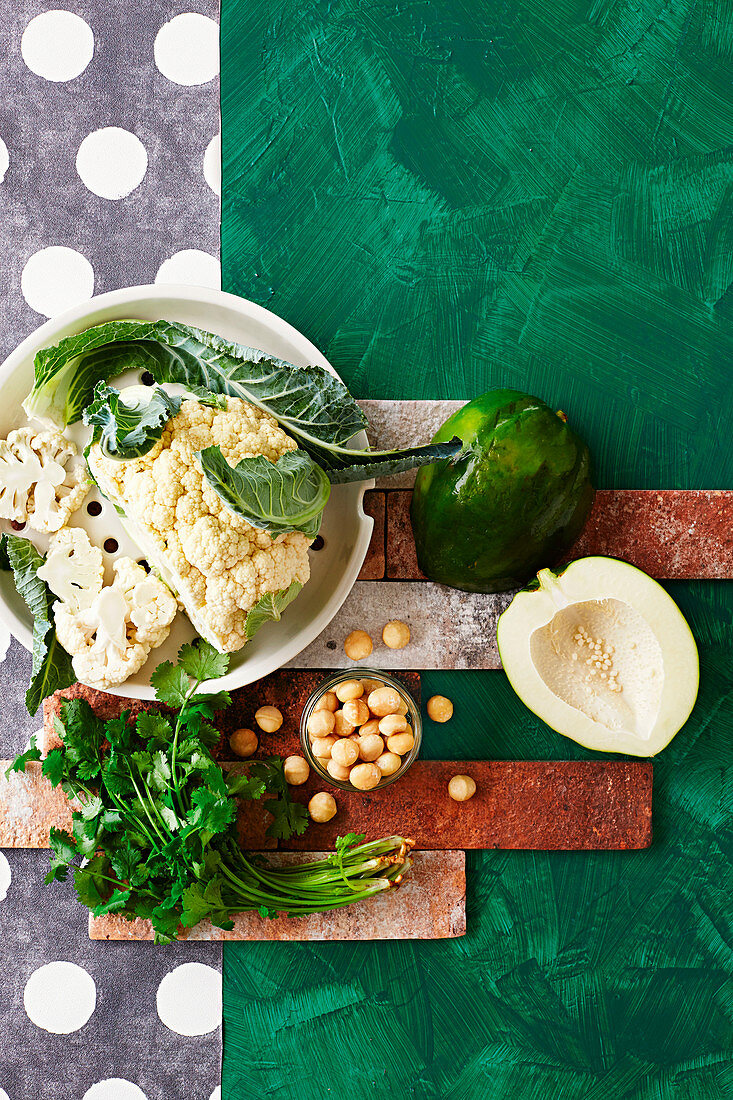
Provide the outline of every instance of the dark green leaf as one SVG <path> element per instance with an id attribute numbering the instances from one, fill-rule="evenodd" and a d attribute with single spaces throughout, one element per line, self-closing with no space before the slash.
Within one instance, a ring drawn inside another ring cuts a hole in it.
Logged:
<path id="1" fill-rule="evenodd" d="M 11 568 L 8 552 L 7 543 L 7 536 L 3 533 L 0 537 L 0 571 L 9 571 Z"/>
<path id="2" fill-rule="evenodd" d="M 201 450 L 197 456 L 206 480 L 229 510 L 243 518 L 253 527 L 267 531 L 273 539 L 288 532 L 300 531 L 312 541 L 318 533 L 324 509 L 330 494 L 330 482 L 324 470 L 303 450 L 287 452 L 274 463 L 262 455 L 245 458 L 234 467 L 230 466 L 217 445 Z"/>
<path id="3" fill-rule="evenodd" d="M 142 711 L 137 718 L 137 728 L 138 736 L 144 741 L 148 743 L 150 748 L 157 746 L 167 746 L 172 742 L 173 730 L 170 721 L 157 713 Z"/>
<path id="4" fill-rule="evenodd" d="M 298 367 L 254 349 L 233 343 L 216 335 L 178 323 L 155 321 L 111 321 L 70 337 L 36 354 L 34 386 L 23 406 L 29 416 L 48 417 L 62 427 L 79 419 L 92 398 L 95 384 L 115 377 L 127 370 L 149 371 L 158 383 L 174 383 L 240 398 L 268 412 L 329 474 L 330 480 L 352 481 L 395 472 L 456 455 L 461 443 L 430 444 L 402 451 L 376 452 L 352 450 L 347 445 L 354 435 L 368 426 L 363 413 L 344 385 L 328 371 L 319 366 Z"/>
<path id="5" fill-rule="evenodd" d="M 263 624 L 269 621 L 280 621 L 283 612 L 287 607 L 297 596 L 303 587 L 299 581 L 292 581 L 288 588 L 263 595 L 248 612 L 245 621 L 245 632 L 248 640 L 253 637 Z"/>
<path id="6" fill-rule="evenodd" d="M 99 917 L 108 913 L 118 912 L 126 907 L 131 895 L 131 889 L 122 890 L 118 888 L 114 888 L 109 898 L 101 903 L 92 908 L 92 912 L 95 917 Z"/>
<path id="7" fill-rule="evenodd" d="M 26 696 L 26 705 L 29 712 L 34 715 L 45 698 L 56 691 L 69 686 L 76 681 L 70 657 L 57 641 L 52 619 L 52 607 L 53 597 L 47 585 L 36 574 L 44 560 L 32 544 L 27 540 L 14 535 L 5 535 L 5 542 L 9 562 L 13 572 L 16 589 L 27 605 L 33 617 L 33 649 L 31 679 Z"/>
<path id="8" fill-rule="evenodd" d="M 101 381 L 95 386 L 93 402 L 83 411 L 83 422 L 93 428 L 93 442 L 99 444 L 102 453 L 108 458 L 122 460 L 139 457 L 149 452 L 161 438 L 166 423 L 179 413 L 182 401 L 180 397 L 173 397 L 160 387 L 151 388 L 142 386 L 128 389 L 122 392 L 110 387 Z"/>
<path id="9" fill-rule="evenodd" d="M 67 765 L 89 764 L 93 766 L 98 763 L 102 742 L 105 737 L 104 725 L 93 711 L 89 703 L 83 699 L 65 700 L 62 706 L 62 719 L 64 731 L 64 747 Z"/>
<path id="10" fill-rule="evenodd" d="M 43 762 L 42 771 L 43 775 L 49 779 L 53 786 L 58 786 L 61 782 L 64 775 L 64 750 L 59 748 L 54 748 L 49 753 Z"/>
<path id="11" fill-rule="evenodd" d="M 41 760 L 41 753 L 36 744 L 36 735 L 33 735 L 30 740 L 29 748 L 25 752 L 18 754 L 10 765 L 5 771 L 5 779 L 9 778 L 10 774 L 14 772 L 23 772 L 28 762 Z"/>

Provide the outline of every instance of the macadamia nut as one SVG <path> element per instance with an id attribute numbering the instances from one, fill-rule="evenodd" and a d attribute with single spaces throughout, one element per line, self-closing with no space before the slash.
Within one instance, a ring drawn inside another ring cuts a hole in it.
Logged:
<path id="1" fill-rule="evenodd" d="M 407 727 L 407 722 L 405 717 L 396 713 L 392 713 L 385 716 L 379 720 L 379 731 L 383 736 L 388 737 L 396 733 L 405 731 Z"/>
<path id="2" fill-rule="evenodd" d="M 329 821 L 337 814 L 337 805 L 335 800 L 331 794 L 327 792 L 318 792 L 313 795 L 308 804 L 308 811 L 312 820 L 317 823 L 324 823 Z"/>
<path id="3" fill-rule="evenodd" d="M 317 701 L 314 707 L 314 711 L 325 710 L 334 711 L 338 709 L 338 699 L 334 692 L 328 691 L 323 694 Z"/>
<path id="4" fill-rule="evenodd" d="M 370 716 L 370 712 L 366 703 L 361 699 L 353 699 L 344 702 L 342 709 L 345 721 L 350 722 L 354 727 L 361 726 L 369 720 Z"/>
<path id="5" fill-rule="evenodd" d="M 323 738 L 333 733 L 335 722 L 334 713 L 329 710 L 314 710 L 310 715 L 307 722 L 307 732 L 311 738 Z"/>
<path id="6" fill-rule="evenodd" d="M 377 758 L 375 762 L 382 775 L 386 777 L 395 774 L 401 766 L 402 762 L 401 758 L 398 754 L 391 752 L 384 752 L 381 756 Z"/>
<path id="7" fill-rule="evenodd" d="M 334 729 L 335 736 L 340 737 L 348 737 L 354 732 L 355 727 L 346 717 L 343 710 L 337 710 L 334 715 L 335 720 Z"/>
<path id="8" fill-rule="evenodd" d="M 374 763 L 361 763 L 352 767 L 349 776 L 350 781 L 356 789 L 366 791 L 375 788 L 380 782 L 382 777 L 382 773 L 378 766 Z"/>
<path id="9" fill-rule="evenodd" d="M 283 716 L 279 709 L 273 706 L 268 706 L 259 707 L 255 714 L 255 721 L 262 730 L 269 733 L 273 733 L 280 729 L 283 723 Z"/>
<path id="10" fill-rule="evenodd" d="M 303 757 L 296 755 L 292 755 L 285 758 L 283 766 L 284 774 L 286 782 L 290 785 L 301 785 L 308 781 L 310 770 L 308 763 Z"/>
<path id="11" fill-rule="evenodd" d="M 384 626 L 382 634 L 382 640 L 387 647 L 393 649 L 400 649 L 405 647 L 410 641 L 410 629 L 408 625 L 402 621 L 398 620 L 391 620 Z"/>
<path id="12" fill-rule="evenodd" d="M 359 756 L 359 747 L 357 743 L 347 738 L 341 738 L 331 747 L 331 759 L 335 761 L 340 767 L 348 768 L 358 760 Z"/>
<path id="13" fill-rule="evenodd" d="M 451 778 L 448 784 L 448 794 L 454 800 L 460 802 L 466 801 L 473 797 L 476 791 L 476 783 L 472 777 L 465 775 L 456 775 Z"/>
<path id="14" fill-rule="evenodd" d="M 363 685 L 360 680 L 353 679 L 342 681 L 336 686 L 335 693 L 338 700 L 343 703 L 352 700 L 360 698 L 364 693 Z"/>
<path id="15" fill-rule="evenodd" d="M 354 661 L 362 660 L 370 655 L 373 648 L 373 643 L 369 634 L 362 630 L 354 630 L 347 637 L 344 644 L 344 649 L 348 658 Z"/>
<path id="16" fill-rule="evenodd" d="M 384 752 L 384 742 L 381 736 L 373 734 L 362 734 L 358 740 L 359 755 L 362 761 L 373 762 L 377 760 Z"/>
<path id="17" fill-rule="evenodd" d="M 253 755 L 258 746 L 258 739 L 256 734 L 251 729 L 243 728 L 233 732 L 229 739 L 229 744 L 233 752 L 237 755 L 243 758 L 247 758 Z"/>
<path id="18" fill-rule="evenodd" d="M 401 756 L 406 755 L 414 746 L 414 734 L 406 732 L 399 732 L 394 734 L 387 739 L 387 748 L 389 752 L 393 752 Z"/>
<path id="19" fill-rule="evenodd" d="M 401 702 L 401 697 L 397 691 L 393 688 L 388 686 L 383 686 L 370 693 L 368 700 L 368 704 L 369 708 L 374 715 L 381 718 L 389 714 L 396 714 Z"/>
<path id="20" fill-rule="evenodd" d="M 446 697 L 439 695 L 435 695 L 428 700 L 427 707 L 427 712 L 430 719 L 436 722 L 441 723 L 447 722 L 453 716 L 453 703 Z"/>
<path id="21" fill-rule="evenodd" d="M 322 738 L 314 738 L 311 743 L 311 749 L 314 755 L 319 758 L 330 758 L 333 746 L 336 742 L 336 737 L 330 735 Z"/>
<path id="22" fill-rule="evenodd" d="M 349 767 L 344 767 L 331 758 L 327 761 L 326 769 L 329 775 L 333 778 L 340 781 L 345 781 L 349 779 L 350 771 Z"/>

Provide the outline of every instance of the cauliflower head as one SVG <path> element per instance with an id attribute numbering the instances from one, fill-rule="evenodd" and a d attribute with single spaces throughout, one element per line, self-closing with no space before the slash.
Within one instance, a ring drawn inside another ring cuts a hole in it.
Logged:
<path id="1" fill-rule="evenodd" d="M 266 531 L 258 530 L 229 510 L 206 482 L 195 453 L 215 444 L 232 467 L 247 457 L 262 455 L 274 463 L 285 453 L 298 447 L 270 415 L 240 399 L 228 398 L 226 410 L 206 406 L 194 400 L 184 401 L 177 416 L 167 423 L 162 439 L 143 457 L 125 460 L 106 459 L 97 445 L 90 449 L 89 466 L 102 492 L 125 514 L 128 528 L 150 562 L 174 590 L 197 631 L 222 652 L 240 650 L 248 640 L 245 627 L 248 611 L 265 595 L 287 589 L 294 580 L 304 585 L 310 577 L 307 536 L 296 531 L 272 538 Z"/>
<path id="2" fill-rule="evenodd" d="M 160 579 L 146 573 L 144 568 L 129 558 L 122 557 L 116 560 L 113 566 L 115 576 L 112 585 L 100 586 L 89 606 L 78 608 L 62 599 L 54 605 L 54 620 L 58 641 L 71 656 L 74 671 L 79 680 L 91 686 L 103 689 L 122 683 L 142 667 L 152 650 L 165 641 L 177 611 L 177 600 Z"/>
<path id="3" fill-rule="evenodd" d="M 43 566 L 38 569 L 38 575 L 48 586 L 54 595 L 70 609 L 76 612 L 90 608 L 103 585 L 104 568 L 102 551 L 91 543 L 85 531 L 81 528 L 65 527 L 52 536 Z"/>
<path id="4" fill-rule="evenodd" d="M 58 431 L 51 429 L 38 432 L 26 427 L 11 431 L 6 440 L 0 440 L 0 518 L 28 525 L 37 532 L 52 533 L 62 529 L 82 503 L 91 484 L 83 464 L 70 462 L 77 454 L 77 448 Z"/>

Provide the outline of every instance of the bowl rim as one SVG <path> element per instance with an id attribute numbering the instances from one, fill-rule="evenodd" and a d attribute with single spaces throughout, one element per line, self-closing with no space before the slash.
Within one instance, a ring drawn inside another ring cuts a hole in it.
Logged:
<path id="1" fill-rule="evenodd" d="M 26 362 L 31 371 L 35 354 L 40 349 L 102 322 L 103 313 L 129 305 L 133 317 L 136 303 L 161 302 L 161 320 L 165 314 L 165 303 L 185 303 L 233 312 L 246 320 L 266 325 L 297 346 L 305 358 L 341 379 L 336 370 L 312 342 L 290 323 L 259 304 L 225 291 L 182 284 L 153 283 L 124 287 L 94 296 L 47 320 L 23 339 L 0 364 L 0 389 Z M 370 543 L 374 520 L 364 512 L 364 493 L 376 484 L 372 479 L 358 484 L 355 521 L 358 527 L 358 535 L 349 561 L 339 583 L 314 617 L 295 635 L 285 639 L 277 654 L 277 663 L 253 676 L 246 672 L 246 661 L 215 681 L 218 689 L 233 689 L 255 681 L 285 665 L 313 642 L 332 620 L 350 593 L 361 569 Z M 0 596 L 0 621 L 27 651 L 33 652 L 33 631 Z M 128 682 L 104 689 L 110 694 L 128 698 L 155 700 L 155 692 L 149 684 L 132 684 Z M 355 436 L 355 442 L 368 447 L 366 431 Z"/>

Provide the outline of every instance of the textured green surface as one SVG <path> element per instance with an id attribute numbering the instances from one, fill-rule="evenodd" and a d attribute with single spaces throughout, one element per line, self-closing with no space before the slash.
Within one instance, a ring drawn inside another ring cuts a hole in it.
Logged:
<path id="1" fill-rule="evenodd" d="M 733 486 L 731 327 L 733 100 L 729 89 L 733 10 L 725 0 L 563 0 L 330 3 L 223 0 L 224 284 L 284 316 L 318 343 L 360 396 L 469 397 L 495 384 L 525 389 L 563 408 L 593 449 L 604 486 Z M 469 935 L 451 943 L 229 946 L 225 956 L 225 1100 L 354 1097 L 538 1100 L 712 1100 L 733 1094 L 732 826 L 733 796 L 733 597 L 722 584 L 671 585 L 702 647 L 701 698 L 692 720 L 655 764 L 655 843 L 649 852 L 620 854 L 483 853 L 470 856 Z M 446 728 L 427 726 L 428 755 L 574 758 L 593 755 L 548 730 L 522 707 L 500 673 L 426 674 L 426 695 L 438 689 L 456 699 L 456 717 Z"/>

